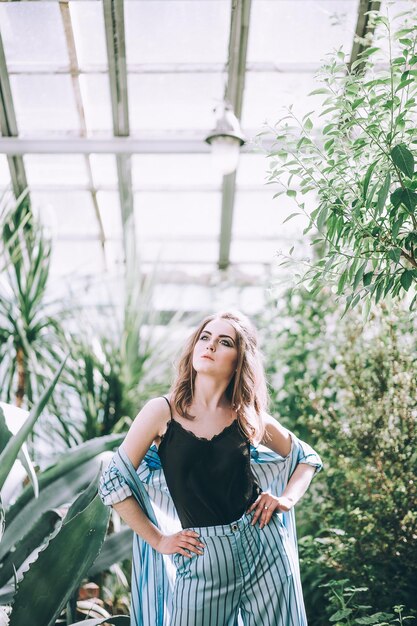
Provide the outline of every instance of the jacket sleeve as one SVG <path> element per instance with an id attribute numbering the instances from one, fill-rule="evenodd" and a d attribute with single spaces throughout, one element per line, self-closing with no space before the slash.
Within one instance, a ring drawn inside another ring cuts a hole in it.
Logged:
<path id="1" fill-rule="evenodd" d="M 323 468 L 323 463 L 320 456 L 318 454 L 309 444 L 301 440 L 296 437 L 292 433 L 295 450 L 296 457 L 297 459 L 296 464 L 304 463 L 313 466 L 315 470 L 313 477 L 317 475 Z"/>
<path id="2" fill-rule="evenodd" d="M 133 495 L 132 491 L 115 463 L 113 456 L 107 468 L 102 473 L 99 480 L 98 493 L 104 505 L 111 506 L 119 502 L 120 502 Z"/>

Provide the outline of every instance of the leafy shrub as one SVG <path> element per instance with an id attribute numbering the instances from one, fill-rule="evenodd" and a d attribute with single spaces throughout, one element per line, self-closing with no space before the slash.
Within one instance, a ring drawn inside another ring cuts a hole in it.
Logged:
<path id="1" fill-rule="evenodd" d="M 313 443 L 322 456 L 326 468 L 304 498 L 298 516 L 301 557 L 304 561 L 306 603 L 311 602 L 310 621 L 315 625 L 325 624 L 330 615 L 321 616 L 313 609 L 322 593 L 318 586 L 334 579 L 348 579 L 354 587 L 367 587 L 366 602 L 376 611 L 390 611 L 394 605 L 403 604 L 409 609 L 417 610 L 415 583 L 417 572 L 417 457 L 416 324 L 400 307 L 394 308 L 384 305 L 372 311 L 370 320 L 365 329 L 354 310 L 341 321 L 330 291 L 323 291 L 318 300 L 306 291 L 289 294 L 275 314 L 276 322 L 268 322 L 267 369 L 275 388 L 271 410 L 287 426 Z"/>

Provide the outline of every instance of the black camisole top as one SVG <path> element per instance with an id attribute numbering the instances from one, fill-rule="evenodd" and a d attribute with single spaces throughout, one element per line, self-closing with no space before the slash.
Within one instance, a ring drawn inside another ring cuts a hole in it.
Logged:
<path id="1" fill-rule="evenodd" d="M 161 439 L 158 451 L 168 488 L 183 528 L 219 525 L 230 523 L 240 518 L 261 492 L 260 488 L 250 467 L 250 443 L 243 433 L 236 419 L 211 439 L 199 437 L 182 426 L 178 421 L 173 419 L 171 406 L 168 399 L 164 396 L 170 408 L 171 418 Z"/>

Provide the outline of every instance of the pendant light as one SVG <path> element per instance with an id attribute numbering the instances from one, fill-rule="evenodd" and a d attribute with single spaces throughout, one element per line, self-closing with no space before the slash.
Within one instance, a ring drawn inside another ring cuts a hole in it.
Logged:
<path id="1" fill-rule="evenodd" d="M 232 106 L 228 101 L 224 100 L 214 110 L 216 117 L 216 126 L 210 133 L 205 140 L 211 147 L 213 163 L 216 169 L 220 171 L 223 176 L 231 173 L 236 170 L 239 158 L 240 148 L 246 141 L 241 129 L 239 121 L 235 115 Z"/>

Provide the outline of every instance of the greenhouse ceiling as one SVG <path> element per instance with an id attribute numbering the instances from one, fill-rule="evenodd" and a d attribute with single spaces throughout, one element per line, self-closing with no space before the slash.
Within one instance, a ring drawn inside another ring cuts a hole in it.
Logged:
<path id="1" fill-rule="evenodd" d="M 161 283 L 166 283 L 165 295 L 179 304 L 179 288 L 183 298 L 188 286 L 201 287 L 201 292 L 191 291 L 185 308 L 211 303 L 204 287 L 220 284 L 223 276 L 249 288 L 241 305 L 248 309 L 265 270 L 276 264 L 277 254 L 296 244 L 299 255 L 310 248 L 302 233 L 305 223 L 302 217 L 283 223 L 294 208 L 290 198 L 273 199 L 274 189 L 266 184 L 267 160 L 257 137 L 266 123 L 273 125 L 291 103 L 298 117 L 317 107 L 321 96 L 307 96 L 317 85 L 314 76 L 326 54 L 341 47 L 355 59 L 361 48 L 360 38 L 367 32 L 367 11 L 380 8 L 380 2 L 342 0 L 106 0 L 1 2 L 0 7 L 0 187 L 11 187 L 17 197 L 27 186 L 31 205 L 47 226 L 54 239 L 52 273 L 60 282 L 76 277 L 119 276 L 137 255 L 145 271 L 159 261 Z M 210 148 L 204 140 L 214 125 L 213 108 L 227 95 L 247 137 L 236 172 L 223 177 L 212 166 Z"/>

